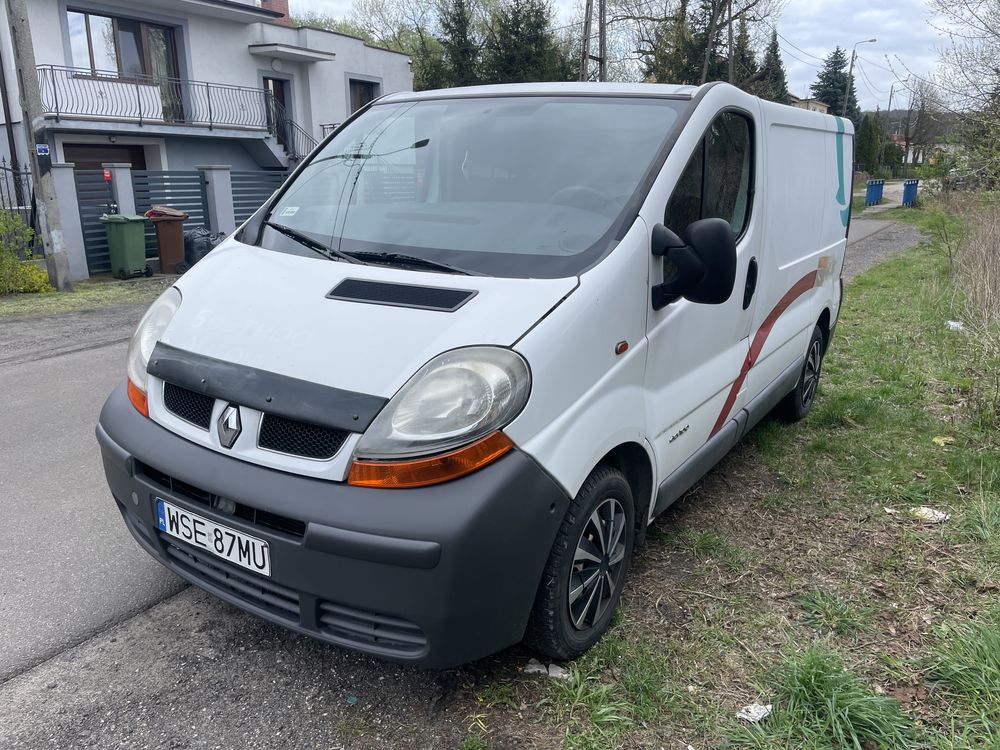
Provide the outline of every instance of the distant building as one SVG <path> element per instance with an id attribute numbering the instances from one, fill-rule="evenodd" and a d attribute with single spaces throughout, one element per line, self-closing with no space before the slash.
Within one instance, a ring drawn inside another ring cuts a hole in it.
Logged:
<path id="1" fill-rule="evenodd" d="M 830 106 L 817 99 L 813 98 L 803 99 L 790 94 L 789 98 L 791 106 L 812 111 L 819 112 L 823 114 L 829 113 Z"/>
<path id="2" fill-rule="evenodd" d="M 371 46 L 358 38 L 314 28 L 294 28 L 288 25 L 288 0 L 31 0 L 28 9 L 45 118 L 43 126 L 53 162 L 68 162 L 86 170 L 109 162 L 130 164 L 134 169 L 183 170 L 202 164 L 229 164 L 235 169 L 286 168 L 294 165 L 332 126 L 375 97 L 413 87 L 408 56 Z M 0 68 L 6 75 L 5 103 L 13 125 L 0 140 L 0 157 L 10 161 L 12 148 L 21 164 L 28 163 L 6 4 L 0 2 Z"/>

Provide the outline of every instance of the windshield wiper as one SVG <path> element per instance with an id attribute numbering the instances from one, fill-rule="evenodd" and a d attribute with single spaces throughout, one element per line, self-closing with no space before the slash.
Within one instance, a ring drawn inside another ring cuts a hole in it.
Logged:
<path id="1" fill-rule="evenodd" d="M 473 275 L 472 272 L 440 262 L 414 256 L 392 252 L 376 251 L 354 251 L 349 254 L 357 258 L 363 258 L 371 263 L 390 265 L 408 266 L 461 275 Z"/>
<path id="2" fill-rule="evenodd" d="M 269 221 L 264 221 L 265 225 L 289 237 L 304 246 L 317 252 L 330 260 L 366 265 L 363 261 L 339 250 L 328 246 L 290 227 Z"/>

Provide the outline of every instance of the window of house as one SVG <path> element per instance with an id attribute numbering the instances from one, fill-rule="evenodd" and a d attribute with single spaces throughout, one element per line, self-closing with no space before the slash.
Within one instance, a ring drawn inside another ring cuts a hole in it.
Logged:
<path id="1" fill-rule="evenodd" d="M 178 73 L 175 40 L 172 28 L 135 20 L 79 11 L 69 10 L 67 16 L 73 67 L 89 69 L 94 72 L 107 72 L 130 76 L 159 76 L 176 77 Z"/>
<path id="2" fill-rule="evenodd" d="M 362 80 L 350 79 L 349 83 L 351 106 L 351 112 L 353 113 L 379 96 L 379 84 L 375 82 Z"/>
<path id="3" fill-rule="evenodd" d="M 664 224 L 679 235 L 694 221 L 705 218 L 723 218 L 731 224 L 735 236 L 741 235 L 749 217 L 752 168 L 752 132 L 749 120 L 740 114 L 727 112 L 716 118 L 697 146 L 682 174 L 666 207 Z"/>

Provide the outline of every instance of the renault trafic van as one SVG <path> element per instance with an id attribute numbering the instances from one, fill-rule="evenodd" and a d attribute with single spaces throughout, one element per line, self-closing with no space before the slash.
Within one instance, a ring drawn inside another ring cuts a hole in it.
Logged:
<path id="1" fill-rule="evenodd" d="M 499 86 L 389 95 L 360 110 L 315 150 L 255 215 L 157 300 L 143 317 L 130 344 L 125 380 L 104 405 L 97 431 L 108 481 L 127 528 L 145 550 L 184 579 L 253 614 L 331 643 L 399 661 L 444 667 L 472 660 L 524 640 L 547 657 L 572 660 L 594 644 L 609 625 L 645 527 L 723 457 L 758 420 L 776 408 L 792 420 L 809 412 L 838 314 L 850 202 L 852 127 L 847 120 L 759 100 L 728 85 L 684 86 L 573 83 Z"/>

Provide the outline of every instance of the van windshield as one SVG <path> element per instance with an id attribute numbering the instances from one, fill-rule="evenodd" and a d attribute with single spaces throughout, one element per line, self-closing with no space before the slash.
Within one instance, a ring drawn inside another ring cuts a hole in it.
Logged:
<path id="1" fill-rule="evenodd" d="M 310 161 L 287 187 L 267 217 L 260 245 L 277 250 L 302 253 L 302 237 L 331 249 L 331 255 L 356 257 L 365 262 L 389 262 L 434 270 L 459 269 L 470 273 L 514 277 L 552 277 L 576 275 L 608 250 L 624 210 L 688 102 L 653 98 L 523 96 L 424 100 L 382 104 L 372 107 L 311 156 Z"/>

